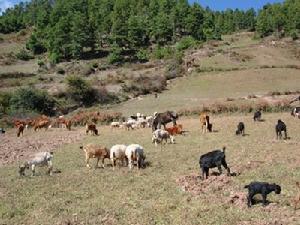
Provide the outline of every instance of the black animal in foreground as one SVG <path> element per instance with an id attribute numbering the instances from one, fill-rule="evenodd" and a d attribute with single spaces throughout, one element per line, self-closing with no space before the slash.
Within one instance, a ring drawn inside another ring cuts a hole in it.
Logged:
<path id="1" fill-rule="evenodd" d="M 243 122 L 239 122 L 238 127 L 237 125 L 236 135 L 240 135 L 240 134 L 244 136 L 245 134 L 245 126 Z"/>
<path id="2" fill-rule="evenodd" d="M 254 122 L 257 121 L 261 121 L 261 117 L 262 113 L 261 115 L 261 110 L 259 110 L 255 112 L 254 115 L 253 120 L 254 118 Z"/>
<path id="3" fill-rule="evenodd" d="M 279 119 L 277 125 L 275 126 L 276 136 L 277 139 L 281 139 L 282 137 L 282 132 L 284 132 L 284 139 L 287 139 L 287 129 L 285 123 Z"/>
<path id="4" fill-rule="evenodd" d="M 222 165 L 227 171 L 227 175 L 230 175 L 230 169 L 227 165 L 225 158 L 225 151 L 226 147 L 222 147 L 224 148 L 221 150 L 215 150 L 211 152 L 209 152 L 201 156 L 200 157 L 199 161 L 201 172 L 202 170 L 202 179 L 205 179 L 203 178 L 207 179 L 209 175 L 209 169 L 217 167 L 220 173 L 222 173 Z"/>
<path id="5" fill-rule="evenodd" d="M 161 129 L 161 125 L 163 125 L 166 130 L 166 124 L 172 122 L 173 122 L 173 126 L 177 125 L 176 124 L 176 120 L 178 119 L 178 114 L 176 112 L 172 111 L 167 111 L 163 113 L 157 113 L 154 118 L 152 126 L 152 130 L 154 131 L 158 129 Z"/>
<path id="6" fill-rule="evenodd" d="M 267 195 L 273 191 L 276 193 L 274 194 L 280 194 L 281 192 L 281 187 L 278 185 L 274 183 L 272 184 L 270 184 L 266 182 L 251 182 L 250 184 L 243 187 L 248 189 L 248 193 L 247 202 L 248 207 L 251 207 L 253 203 L 253 197 L 257 194 L 261 194 L 263 198 L 263 204 L 264 206 L 267 205 Z"/>

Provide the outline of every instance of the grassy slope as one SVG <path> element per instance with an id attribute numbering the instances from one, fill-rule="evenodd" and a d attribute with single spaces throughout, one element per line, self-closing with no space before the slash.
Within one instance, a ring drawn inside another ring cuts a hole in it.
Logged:
<path id="1" fill-rule="evenodd" d="M 55 154 L 55 167 L 62 170 L 62 174 L 56 174 L 50 178 L 44 175 L 44 170 L 38 168 L 40 174 L 34 178 L 18 178 L 15 166 L 6 167 L 0 171 L 0 192 L 1 202 L 0 206 L 1 224 L 57 224 L 68 220 L 72 221 L 77 220 L 85 224 L 115 224 L 242 224 L 242 221 L 251 221 L 250 224 L 258 224 L 258 221 L 284 221 L 289 218 L 287 224 L 298 224 L 292 219 L 296 216 L 300 216 L 299 211 L 295 213 L 290 205 L 290 198 L 294 196 L 295 187 L 294 182 L 300 179 L 299 159 L 300 155 L 299 149 L 300 137 L 297 133 L 298 125 L 289 114 L 269 114 L 264 116 L 266 123 L 253 123 L 250 115 L 225 117 L 221 116 L 213 118 L 214 127 L 219 132 L 210 134 L 201 135 L 197 118 L 184 119 L 180 121 L 190 132 L 186 137 L 178 137 L 176 145 L 167 145 L 162 151 L 151 144 L 150 139 L 151 133 L 148 129 L 144 132 L 136 131 L 128 132 L 117 130 L 110 132 L 110 128 L 101 128 L 101 137 L 89 137 L 83 143 L 93 142 L 108 146 L 118 143 L 139 143 L 143 145 L 149 162 L 151 166 L 140 172 L 135 170 L 130 172 L 125 167 L 113 172 L 111 166 L 104 169 L 90 170 L 84 167 L 83 155 L 78 144 L 72 144 L 64 147 Z M 198 172 L 198 162 L 199 154 L 227 145 L 227 156 L 228 162 L 233 172 L 241 172 L 240 176 L 230 178 L 231 182 L 227 184 L 220 190 L 211 189 L 208 193 L 195 196 L 181 191 L 174 180 L 180 176 Z M 254 180 L 262 180 L 281 184 L 283 190 L 280 196 L 270 195 L 268 199 L 274 203 L 271 211 L 269 207 L 263 209 L 260 204 L 250 210 L 227 203 L 227 199 L 231 191 L 238 192 L 245 192 L 243 185 Z M 281 142 L 274 140 L 274 122 L 281 117 L 288 125 L 291 140 Z M 241 120 L 245 121 L 247 137 L 234 137 L 235 126 Z M 256 167 L 245 168 L 250 161 L 265 161 Z"/>
<path id="2" fill-rule="evenodd" d="M 127 167 L 114 171 L 109 167 L 105 169 L 89 170 L 84 167 L 83 154 L 79 148 L 79 143 L 67 145 L 57 151 L 55 155 L 55 167 L 62 170 L 62 174 L 56 174 L 50 178 L 44 175 L 45 169 L 38 169 L 41 173 L 35 178 L 18 178 L 15 165 L 3 167 L 0 171 L 0 224 L 67 224 L 68 220 L 75 224 L 259 224 L 259 221 L 284 221 L 284 224 L 300 224 L 293 219 L 300 215 L 292 210 L 290 200 L 295 194 L 295 181 L 300 179 L 299 159 L 300 155 L 299 148 L 300 138 L 298 130 L 298 122 L 288 114 L 267 114 L 265 123 L 254 124 L 251 119 L 251 115 L 218 116 L 213 119 L 214 128 L 220 132 L 204 135 L 200 134 L 198 118 L 185 118 L 180 121 L 190 133 L 185 137 L 177 137 L 177 145 L 167 145 L 163 152 L 150 143 L 151 130 L 126 132 L 118 130 L 111 131 L 107 127 L 100 128 L 100 137 L 88 137 L 83 143 L 95 142 L 108 146 L 118 143 L 139 143 L 145 147 L 147 159 L 152 165 L 145 170 L 128 172 Z M 298 64 L 291 56 L 283 57 L 284 48 L 276 49 L 276 52 L 269 48 L 265 51 L 260 51 L 255 42 L 248 38 L 243 38 L 233 44 L 235 51 L 251 52 L 257 57 L 244 63 L 237 63 L 227 57 L 214 56 L 201 59 L 200 65 L 220 68 L 245 67 L 249 70 L 226 72 L 193 74 L 188 77 L 181 78 L 171 83 L 168 90 L 155 99 L 149 95 L 140 100 L 133 100 L 113 108 L 127 115 L 138 112 L 149 114 L 158 111 L 196 106 L 208 101 L 213 101 L 220 98 L 245 96 L 249 94 L 262 94 L 271 91 L 299 90 L 300 70 L 288 69 L 253 69 L 252 67 L 268 64 L 273 65 Z M 228 162 L 234 172 L 241 172 L 240 176 L 230 178 L 231 182 L 220 190 L 212 188 L 208 193 L 196 196 L 183 192 L 175 181 L 180 176 L 198 172 L 198 161 L 199 155 L 224 145 L 228 146 L 227 156 Z M 243 186 L 253 180 L 262 180 L 281 183 L 283 191 L 280 196 L 270 195 L 269 199 L 276 204 L 264 209 L 259 205 L 250 210 L 226 203 L 231 191 L 244 192 Z M 274 141 L 274 124 L 279 117 L 287 123 L 289 132 L 292 139 L 285 142 Z M 251 135 L 239 139 L 233 135 L 236 124 L 240 121 L 246 122 L 246 132 Z M 255 167 L 247 167 L 252 160 L 265 161 Z M 217 61 L 215 65 L 210 60 Z M 267 59 L 272 61 L 262 61 Z"/>

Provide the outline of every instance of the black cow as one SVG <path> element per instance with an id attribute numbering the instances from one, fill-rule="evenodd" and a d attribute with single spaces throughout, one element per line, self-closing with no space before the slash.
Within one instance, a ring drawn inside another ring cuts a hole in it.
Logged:
<path id="1" fill-rule="evenodd" d="M 221 150 L 215 150 L 211 152 L 209 152 L 201 156 L 200 157 L 199 161 L 200 167 L 202 174 L 202 179 L 206 178 L 207 179 L 209 175 L 209 169 L 212 168 L 218 167 L 219 172 L 222 173 L 222 169 L 221 166 L 223 166 L 227 171 L 227 175 L 230 175 L 230 169 L 227 165 L 225 158 L 225 151 L 226 147 L 222 147 L 224 148 Z"/>
<path id="2" fill-rule="evenodd" d="M 284 139 L 287 139 L 287 129 L 285 123 L 279 119 L 277 125 L 275 126 L 276 136 L 277 140 L 278 138 L 281 139 L 282 137 L 282 132 L 284 132 L 284 137 L 285 135 Z"/>
<path id="3" fill-rule="evenodd" d="M 262 116 L 261 111 L 260 109 L 254 113 L 254 115 L 253 120 L 256 121 L 260 121 L 261 119 L 261 114 Z"/>
<path id="4" fill-rule="evenodd" d="M 276 183 L 270 184 L 266 182 L 251 182 L 250 184 L 245 186 L 244 188 L 247 188 L 248 190 L 247 204 L 250 208 L 253 203 L 253 197 L 257 194 L 261 194 L 263 198 L 263 205 L 265 206 L 267 203 L 267 195 L 273 191 L 277 194 L 280 194 L 281 192 L 281 188 L 280 186 L 275 184 Z"/>
<path id="5" fill-rule="evenodd" d="M 240 135 L 240 134 L 244 136 L 245 134 L 245 126 L 243 122 L 239 122 L 238 127 L 237 125 L 236 135 Z"/>
<path id="6" fill-rule="evenodd" d="M 173 126 L 177 125 L 176 124 L 176 120 L 178 119 L 178 116 L 176 112 L 172 111 L 167 111 L 163 113 L 157 113 L 154 118 L 152 125 L 152 130 L 154 131 L 158 129 L 161 129 L 161 125 L 163 125 L 166 130 L 166 124 L 172 122 L 173 122 Z"/>

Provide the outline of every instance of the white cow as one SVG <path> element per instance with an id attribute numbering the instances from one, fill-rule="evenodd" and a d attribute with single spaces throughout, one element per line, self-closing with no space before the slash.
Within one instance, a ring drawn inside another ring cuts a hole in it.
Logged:
<path id="1" fill-rule="evenodd" d="M 152 137 L 152 143 L 156 143 L 155 144 L 156 147 L 158 143 L 161 143 L 161 145 L 164 140 L 165 142 L 166 144 L 167 142 L 167 140 L 170 139 L 170 143 L 174 144 L 175 142 L 175 140 L 173 136 L 169 134 L 169 132 L 165 130 L 159 129 L 158 129 L 154 131 Z"/>
<path id="2" fill-rule="evenodd" d="M 128 160 L 128 165 L 129 169 L 132 169 L 133 167 L 134 162 L 137 162 L 137 165 L 138 169 L 139 169 L 144 166 L 144 162 L 145 158 L 144 151 L 143 147 L 137 144 L 132 144 L 128 146 L 127 147 L 125 153 L 126 156 Z"/>
<path id="3" fill-rule="evenodd" d="M 126 145 L 117 144 L 117 145 L 112 146 L 110 150 L 110 157 L 113 167 L 114 170 L 116 164 L 116 160 L 120 160 L 122 162 L 122 166 L 123 165 L 126 158 L 125 152 L 127 147 Z"/>
<path id="4" fill-rule="evenodd" d="M 52 174 L 53 165 L 52 164 L 53 152 L 39 152 L 34 155 L 32 159 L 27 161 L 19 167 L 19 174 L 22 175 L 20 176 L 25 175 L 25 170 L 31 168 L 32 174 L 33 177 L 35 174 L 35 167 L 38 166 L 48 166 L 48 171 L 49 175 L 53 175 Z"/>

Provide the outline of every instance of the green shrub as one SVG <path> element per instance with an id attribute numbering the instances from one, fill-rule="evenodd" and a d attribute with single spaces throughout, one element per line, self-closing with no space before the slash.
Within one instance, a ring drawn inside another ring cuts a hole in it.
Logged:
<path id="1" fill-rule="evenodd" d="M 41 54 L 47 51 L 46 47 L 44 45 L 37 37 L 35 33 L 33 33 L 30 37 L 26 44 L 26 47 L 27 49 L 32 51 L 32 53 L 36 55 L 37 54 Z"/>
<path id="2" fill-rule="evenodd" d="M 109 64 L 121 63 L 123 60 L 123 58 L 121 54 L 122 53 L 122 49 L 119 47 L 115 45 L 114 45 L 112 49 L 112 51 L 108 56 L 108 60 Z"/>
<path id="3" fill-rule="evenodd" d="M 6 114 L 8 113 L 10 104 L 9 103 L 12 96 L 12 94 L 8 92 L 0 92 L 0 114 Z"/>
<path id="4" fill-rule="evenodd" d="M 299 38 L 298 35 L 297 31 L 295 30 L 291 31 L 291 34 L 290 34 L 293 40 L 297 40 Z"/>
<path id="5" fill-rule="evenodd" d="M 181 51 L 185 50 L 192 47 L 196 46 L 197 42 L 193 37 L 189 36 L 187 37 L 183 37 L 180 41 L 176 43 L 176 47 L 175 45 L 176 50 Z"/>
<path id="6" fill-rule="evenodd" d="M 138 60 L 138 61 L 143 62 L 147 62 L 149 59 L 149 53 L 148 51 L 144 49 L 140 49 L 136 54 L 136 56 Z"/>
<path id="7" fill-rule="evenodd" d="M 70 98 L 76 102 L 81 105 L 90 106 L 95 103 L 97 102 L 97 94 L 96 90 L 92 88 L 90 84 L 87 81 L 80 77 L 76 76 L 69 76 L 66 78 L 67 88 L 67 92 Z"/>
<path id="8" fill-rule="evenodd" d="M 10 106 L 10 108 L 13 112 L 22 111 L 33 111 L 48 115 L 53 115 L 54 113 L 55 101 L 47 92 L 43 91 L 41 91 L 32 87 L 28 87 L 26 88 L 21 88 L 14 92 L 9 102 Z"/>
<path id="9" fill-rule="evenodd" d="M 161 47 L 159 46 L 155 48 L 153 52 L 153 55 L 155 59 L 165 59 L 169 58 L 173 55 L 174 51 L 171 47 L 167 46 L 165 47 Z"/>
<path id="10" fill-rule="evenodd" d="M 45 66 L 45 62 L 41 59 L 40 58 L 37 62 L 38 66 L 40 67 L 44 67 Z"/>
<path id="11" fill-rule="evenodd" d="M 16 56 L 19 60 L 27 61 L 34 58 L 29 52 L 24 49 L 21 49 L 20 52 L 17 53 Z"/>
<path id="12" fill-rule="evenodd" d="M 55 65 L 55 64 L 59 63 L 62 58 L 62 56 L 60 54 L 56 53 L 51 53 L 49 57 L 49 59 L 50 63 Z"/>

